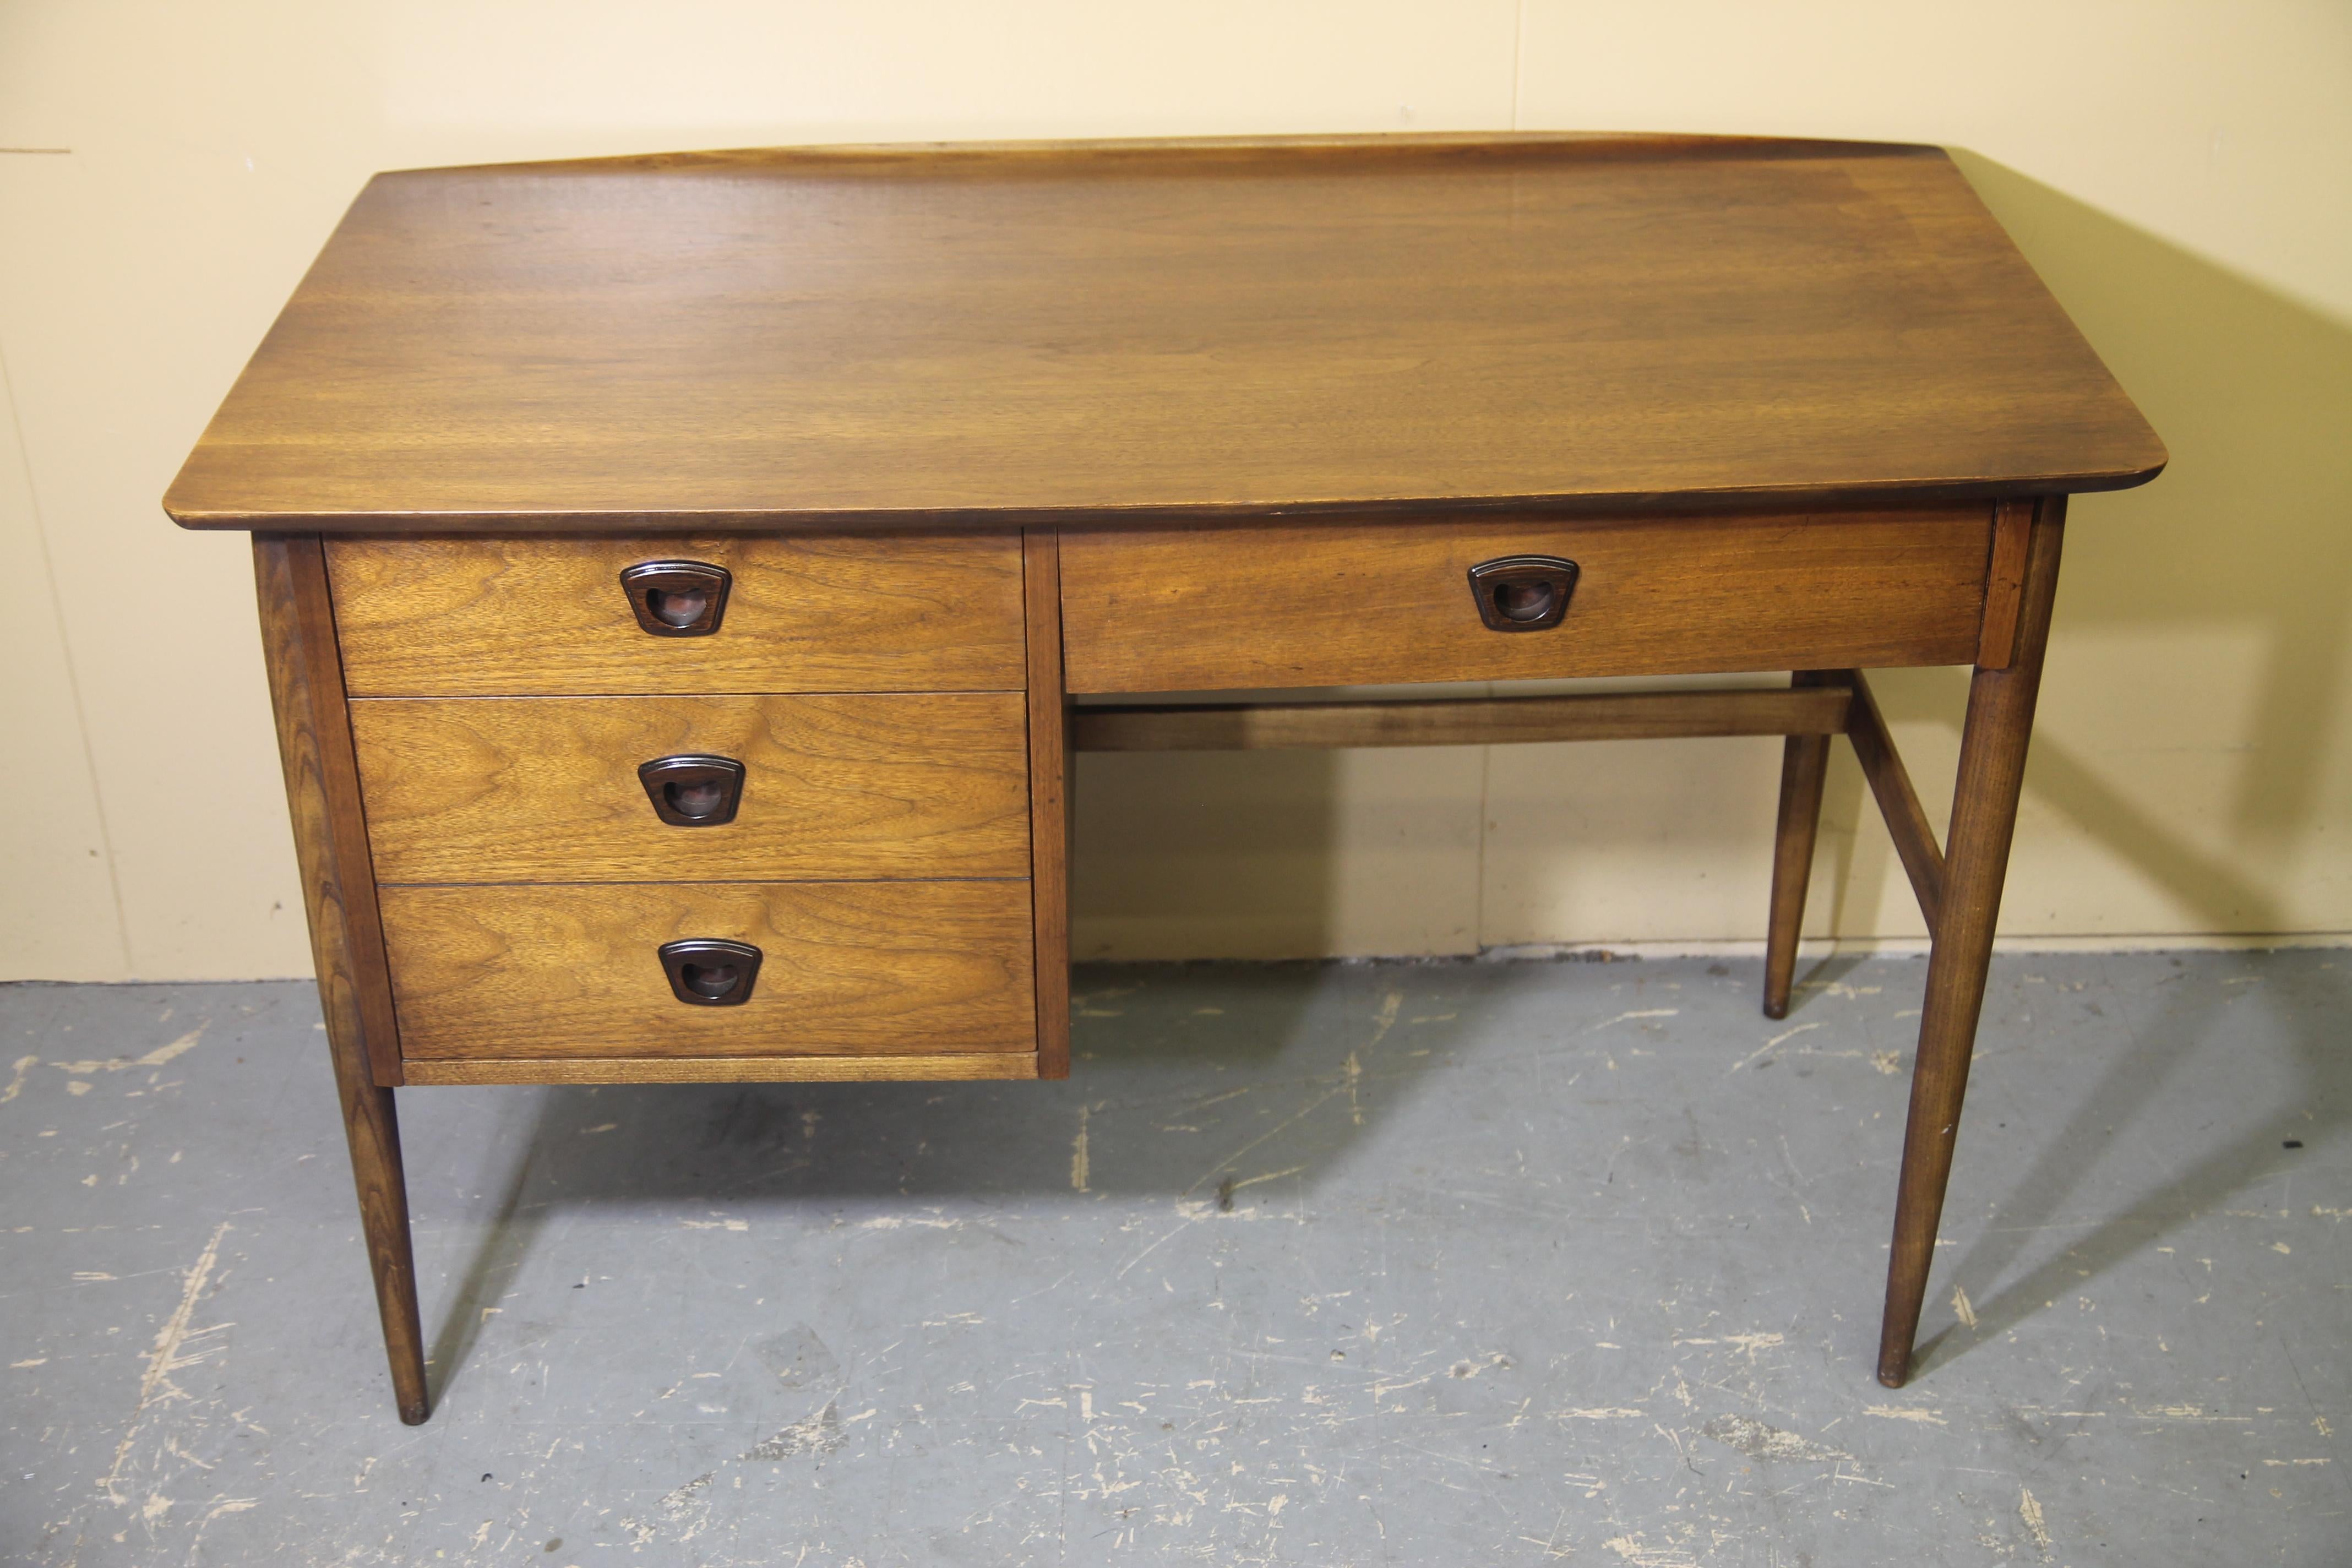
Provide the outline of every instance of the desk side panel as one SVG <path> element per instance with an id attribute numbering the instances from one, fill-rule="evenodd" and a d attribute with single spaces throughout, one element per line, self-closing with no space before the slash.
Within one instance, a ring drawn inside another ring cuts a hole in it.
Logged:
<path id="1" fill-rule="evenodd" d="M 316 537 L 260 534 L 253 542 L 262 637 L 321 1005 L 340 1071 L 347 1068 L 355 1080 L 388 1087 L 401 1084 L 401 1055 L 338 644 L 320 542 Z"/>

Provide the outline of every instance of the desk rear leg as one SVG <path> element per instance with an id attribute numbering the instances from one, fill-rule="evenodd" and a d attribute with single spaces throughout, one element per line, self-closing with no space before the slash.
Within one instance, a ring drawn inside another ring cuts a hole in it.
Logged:
<path id="1" fill-rule="evenodd" d="M 2043 501 L 2031 532 L 2014 659 L 2005 669 L 1979 666 L 1972 675 L 1940 900 L 1936 917 L 1902 1162 L 1877 1374 L 1886 1387 L 1901 1386 L 1907 1379 L 1948 1181 L 1981 1006 L 2043 660 L 2063 538 L 2063 500 Z"/>
<path id="2" fill-rule="evenodd" d="M 1785 742 L 1769 921 L 1763 1011 L 1769 1018 L 1783 1019 L 1789 1010 L 1796 956 L 1816 841 L 1830 748 L 1829 735 L 1790 735 Z M 1791 685 L 1801 687 L 1835 683 L 1839 671 L 1797 671 Z"/>

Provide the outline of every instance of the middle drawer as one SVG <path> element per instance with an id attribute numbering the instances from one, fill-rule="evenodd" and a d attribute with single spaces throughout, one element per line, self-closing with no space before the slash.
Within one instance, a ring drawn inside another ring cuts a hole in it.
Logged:
<path id="1" fill-rule="evenodd" d="M 1029 875 L 1024 697 L 1017 692 L 896 694 L 355 700 L 349 704 L 369 834 L 379 883 L 779 880 L 881 878 L 1016 878 Z M 678 797 L 661 795 L 667 776 L 688 779 L 688 806 L 706 805 L 730 787 L 726 769 L 641 776 L 645 764 L 707 757 L 740 765 L 731 820 L 675 822 Z"/>

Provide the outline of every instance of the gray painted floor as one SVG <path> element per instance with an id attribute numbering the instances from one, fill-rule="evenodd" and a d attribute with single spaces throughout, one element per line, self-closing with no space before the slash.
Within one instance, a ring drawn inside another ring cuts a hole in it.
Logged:
<path id="1" fill-rule="evenodd" d="M 2352 953 L 2017 956 L 1997 965 L 1916 1380 L 1890 1393 L 1869 1376 L 1920 963 L 1895 959 L 1820 969 L 1786 1024 L 1759 1017 L 1753 963 L 1121 967 L 1082 972 L 1078 1073 L 1066 1085 L 410 1090 L 402 1097 L 439 1408 L 415 1431 L 392 1415 L 312 994 L 299 984 L 1 988 L 0 1525 L 11 1560 L 35 1563 L 974 1564 L 1149 1562 L 1445 1564 L 2336 1563 L 2350 1563 Z"/>

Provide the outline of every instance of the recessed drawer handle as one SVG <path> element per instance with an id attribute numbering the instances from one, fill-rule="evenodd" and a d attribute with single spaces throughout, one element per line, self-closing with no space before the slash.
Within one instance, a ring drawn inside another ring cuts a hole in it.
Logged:
<path id="1" fill-rule="evenodd" d="M 666 824 L 688 827 L 723 825 L 735 819 L 747 771 L 741 762 L 718 755 L 682 753 L 642 763 L 636 773 L 658 818 Z"/>
<path id="2" fill-rule="evenodd" d="M 712 635 L 719 630 L 731 581 L 728 569 L 704 563 L 677 560 L 641 563 L 622 571 L 619 579 L 639 626 L 649 635 L 672 637 Z"/>
<path id="3" fill-rule="evenodd" d="M 1580 567 L 1575 561 L 1545 555 L 1516 555 L 1494 559 L 1471 567 L 1467 575 L 1483 623 L 1491 629 L 1507 632 L 1537 631 L 1560 625 L 1578 580 Z"/>
<path id="4" fill-rule="evenodd" d="M 688 939 L 664 943 L 657 951 L 663 970 L 677 1000 L 692 1005 L 719 1006 L 741 1005 L 751 996 L 762 957 L 760 948 L 745 943 L 719 939 Z"/>

